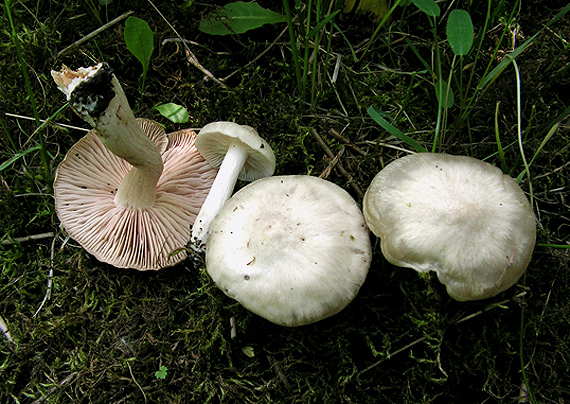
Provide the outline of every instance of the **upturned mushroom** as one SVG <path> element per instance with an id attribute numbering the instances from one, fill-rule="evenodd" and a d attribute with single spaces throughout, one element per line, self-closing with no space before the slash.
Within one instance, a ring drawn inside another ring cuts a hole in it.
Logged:
<path id="1" fill-rule="evenodd" d="M 440 281 L 445 284 L 449 295 L 456 300 L 462 301 L 488 298 L 506 290 L 517 282 L 529 264 L 536 237 L 535 219 L 531 205 L 523 192 L 513 179 L 491 164 L 469 157 L 440 154 L 420 153 L 397 159 L 389 164 L 375 176 L 365 195 L 363 206 L 365 219 L 372 232 L 380 238 L 382 253 L 388 261 L 397 266 L 412 268 L 419 272 L 435 271 Z"/>
<path id="2" fill-rule="evenodd" d="M 241 303 L 248 310 L 276 324 L 293 327 L 312 323 L 336 314 L 348 305 L 356 296 L 367 275 L 371 261 L 371 249 L 369 233 L 360 210 L 350 195 L 335 184 L 316 177 L 298 175 L 268 177 L 252 182 L 234 194 L 221 209 L 212 223 L 206 254 L 206 269 L 216 284 L 225 294 Z"/>
<path id="3" fill-rule="evenodd" d="M 192 228 L 191 245 L 200 250 L 204 251 L 211 223 L 222 206 L 230 197 L 238 179 L 245 181 L 251 181 L 272 175 L 275 169 L 275 156 L 269 144 L 259 136 L 256 130 L 249 126 L 224 121 L 209 123 L 200 130 L 196 140 L 196 147 L 208 162 L 219 169 L 217 176 Z"/>
<path id="4" fill-rule="evenodd" d="M 72 147 L 58 167 L 54 187 L 57 215 L 69 235 L 99 260 L 115 266 L 143 270 L 154 270 L 173 265 L 187 257 L 183 249 L 190 236 L 190 228 L 215 178 L 216 170 L 199 154 L 194 145 L 196 134 L 188 129 L 167 135 L 157 123 L 149 120 L 136 120 L 118 80 L 107 65 L 100 64 L 74 71 L 64 66 L 59 72 L 52 71 L 53 79 L 78 114 L 95 128 Z"/>

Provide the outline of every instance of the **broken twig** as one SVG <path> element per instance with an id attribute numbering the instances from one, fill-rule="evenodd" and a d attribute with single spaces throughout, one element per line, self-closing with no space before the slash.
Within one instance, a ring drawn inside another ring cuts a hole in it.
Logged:
<path id="1" fill-rule="evenodd" d="M 63 54 L 69 50 L 85 42 L 112 26 L 124 19 L 133 13 L 133 11 L 128 11 L 120 16 L 105 24 L 65 48 L 61 51 L 57 53 L 56 58 L 58 58 Z"/>
<path id="2" fill-rule="evenodd" d="M 20 237 L 9 239 L 5 239 L 1 241 L 2 246 L 3 245 L 9 245 L 30 241 L 39 240 L 52 237 L 54 236 L 54 232 L 48 232 L 44 233 L 39 234 Z"/>
<path id="3" fill-rule="evenodd" d="M 351 175 L 347 172 L 339 161 L 336 164 L 337 168 L 342 175 L 346 178 L 349 184 L 358 195 L 362 198 L 364 194 L 354 182 Z M 312 128 L 311 133 L 315 138 L 319 144 L 323 149 L 325 153 L 331 160 L 335 160 L 335 156 L 314 128 Z"/>

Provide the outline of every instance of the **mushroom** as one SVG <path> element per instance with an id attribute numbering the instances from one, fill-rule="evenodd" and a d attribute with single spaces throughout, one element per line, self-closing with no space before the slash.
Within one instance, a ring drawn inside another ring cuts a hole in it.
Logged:
<path id="1" fill-rule="evenodd" d="M 275 156 L 269 144 L 263 139 L 258 134 L 252 127 L 224 121 L 209 123 L 200 130 L 196 140 L 196 147 L 208 162 L 219 169 L 217 176 L 192 228 L 191 245 L 200 250 L 204 250 L 207 241 L 209 229 L 212 221 L 221 207 L 230 197 L 238 179 L 245 181 L 251 181 L 272 175 L 275 169 Z"/>
<path id="2" fill-rule="evenodd" d="M 345 308 L 356 296 L 367 275 L 371 260 L 371 250 L 369 233 L 360 210 L 350 195 L 337 185 L 320 178 L 304 175 L 266 177 L 253 182 L 234 194 L 221 209 L 212 223 L 205 258 L 207 271 L 215 283 L 225 294 L 241 303 L 248 310 L 276 324 L 292 327 L 312 323 L 333 315 Z"/>
<path id="3" fill-rule="evenodd" d="M 54 184 L 56 212 L 68 234 L 99 260 L 114 266 L 142 270 L 155 270 L 176 264 L 187 256 L 183 249 L 190 236 L 190 228 L 215 178 L 216 169 L 205 161 L 193 145 L 196 135 L 192 130 L 182 130 L 169 135 L 155 122 L 148 120 L 136 120 L 117 79 L 107 65 L 98 65 L 73 71 L 64 66 L 60 72 L 51 71 L 54 80 L 78 114 L 95 128 L 72 147 L 58 167 Z"/>
<path id="4" fill-rule="evenodd" d="M 420 153 L 397 159 L 389 164 L 375 176 L 364 196 L 363 209 L 365 219 L 372 232 L 381 239 L 381 250 L 386 259 L 394 265 L 412 268 L 419 272 L 435 271 L 440 281 L 446 285 L 448 294 L 453 298 L 460 301 L 482 299 L 494 296 L 515 284 L 524 272 L 530 260 L 536 237 L 535 219 L 531 205 L 523 192 L 513 179 L 491 164 L 470 157 L 439 154 Z"/>

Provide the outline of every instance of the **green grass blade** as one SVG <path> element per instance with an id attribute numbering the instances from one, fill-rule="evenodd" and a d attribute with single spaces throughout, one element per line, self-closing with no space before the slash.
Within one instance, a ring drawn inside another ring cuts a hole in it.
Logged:
<path id="1" fill-rule="evenodd" d="M 40 126 L 40 119 L 35 100 L 33 89 L 29 77 L 21 50 L 19 40 L 11 13 L 9 0 L 5 0 L 5 9 L 10 25 L 12 35 L 19 63 L 25 83 L 36 126 Z M 40 145 L 40 153 L 44 172 L 45 180 L 50 183 L 52 179 L 52 174 L 50 164 L 50 160 L 48 155 L 43 132 L 39 131 L 38 133 L 38 137 Z"/>
<path id="2" fill-rule="evenodd" d="M 528 164 L 529 166 L 530 167 L 536 158 L 542 150 L 548 141 L 553 137 L 557 130 L 560 122 L 558 122 L 552 126 L 549 131 L 547 135 L 542 141 L 539 146 L 536 150 L 533 156 Z M 528 169 L 524 168 L 521 173 L 517 176 L 516 181 L 520 183 L 526 174 Z"/>
<path id="3" fill-rule="evenodd" d="M 297 89 L 299 93 L 299 97 L 303 97 L 302 96 L 304 92 L 304 87 L 302 77 L 301 67 L 299 59 L 299 55 L 293 22 L 289 4 L 289 0 L 283 0 L 283 2 L 288 29 L 292 56 L 295 72 L 297 84 Z"/>
<path id="4" fill-rule="evenodd" d="M 408 136 L 384 119 L 382 111 L 381 111 L 374 107 L 370 106 L 367 111 L 370 117 L 385 130 L 395 137 L 399 140 L 411 147 L 418 152 L 429 152 L 423 146 L 413 139 Z"/>
<path id="5" fill-rule="evenodd" d="M 376 28 L 370 39 L 369 38 L 368 43 L 360 57 L 360 60 L 363 60 L 365 56 L 368 52 L 371 46 L 375 41 L 376 37 L 378 34 L 381 28 L 386 22 L 392 14 L 394 11 L 404 0 L 396 0 L 394 4 L 382 19 Z"/>
<path id="6" fill-rule="evenodd" d="M 536 246 L 538 247 L 547 248 L 566 249 L 570 249 L 570 245 L 558 244 L 543 244 L 537 243 Z"/>
<path id="7" fill-rule="evenodd" d="M 405 40 L 407 45 L 411 47 L 410 48 L 424 67 L 426 71 L 430 76 L 434 76 L 434 72 L 429 63 L 425 60 L 421 54 L 412 42 L 407 37 L 403 39 Z"/>
<path id="8" fill-rule="evenodd" d="M 322 20 L 309 32 L 308 37 L 311 38 L 313 37 L 321 31 L 325 25 L 331 21 L 341 10 L 336 10 L 336 11 L 332 13 Z"/>
<path id="9" fill-rule="evenodd" d="M 0 116 L 0 127 L 2 127 L 2 129 L 5 135 L 5 137 L 9 142 L 14 151 L 18 149 L 18 148 L 16 144 L 4 122 Z"/>
<path id="10" fill-rule="evenodd" d="M 515 58 L 519 55 L 525 50 L 534 42 L 535 38 L 556 21 L 566 15 L 570 10 L 570 3 L 565 7 L 551 20 L 547 24 L 531 37 L 520 46 L 511 53 L 509 58 L 505 58 L 490 72 L 482 79 L 477 87 L 478 90 L 482 89 L 494 81 L 511 62 Z"/>
<path id="11" fill-rule="evenodd" d="M 504 174 L 509 172 L 508 166 L 507 166 L 505 157 L 504 152 L 500 138 L 500 134 L 498 122 L 499 103 L 496 104 L 495 115 L 495 134 L 499 159 L 501 163 L 501 167 Z"/>
<path id="12" fill-rule="evenodd" d="M 436 98 L 441 104 L 444 108 L 448 109 L 452 107 L 454 103 L 455 99 L 453 90 L 449 84 L 444 78 L 440 79 L 441 86 L 435 84 L 435 92 Z"/>
<path id="13" fill-rule="evenodd" d="M 30 148 L 29 148 L 21 152 L 17 153 L 11 158 L 0 165 L 0 172 L 7 168 L 16 161 L 28 154 L 35 151 L 40 150 L 40 153 L 43 149 L 42 143 L 38 145 Z M 47 119 L 35 130 L 31 136 L 32 137 L 37 134 L 41 134 L 45 127 L 53 121 L 57 115 L 67 107 L 70 103 L 65 103 L 54 113 Z M 47 157 L 48 161 L 54 157 L 46 152 Z M 51 176 L 51 169 L 49 172 Z"/>
<path id="14" fill-rule="evenodd" d="M 25 150 L 14 155 L 14 156 L 0 164 L 0 172 L 11 166 L 12 164 L 21 158 L 30 153 L 39 150 L 41 150 L 41 146 L 39 145 Z"/>
<path id="15" fill-rule="evenodd" d="M 353 61 L 357 63 L 358 59 L 355 52 L 353 47 L 349 40 L 344 33 L 340 27 L 335 23 L 333 23 L 333 26 L 335 30 L 339 33 L 346 43 L 347 45 L 350 50 L 352 58 Z"/>

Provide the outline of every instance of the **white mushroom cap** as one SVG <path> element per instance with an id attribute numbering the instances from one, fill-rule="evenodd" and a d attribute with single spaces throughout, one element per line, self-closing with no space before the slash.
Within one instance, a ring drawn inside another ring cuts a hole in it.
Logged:
<path id="1" fill-rule="evenodd" d="M 198 248 L 203 249 L 207 241 L 210 226 L 218 211 L 231 195 L 238 179 L 249 181 L 272 175 L 276 164 L 274 153 L 268 143 L 260 137 L 252 127 L 229 122 L 214 122 L 203 127 L 200 131 L 196 140 L 196 147 L 208 162 L 219 169 L 216 179 L 192 229 L 191 243 Z"/>
<path id="2" fill-rule="evenodd" d="M 364 216 L 369 227 L 381 240 L 381 248 L 386 259 L 394 265 L 412 268 L 420 272 L 435 271 L 451 297 L 460 301 L 488 298 L 505 290 L 517 282 L 529 263 L 534 245 L 536 232 L 534 213 L 527 198 L 513 179 L 491 164 L 470 157 L 439 154 L 421 153 L 404 157 L 390 163 L 376 175 L 365 195 L 363 203 Z"/>
<path id="3" fill-rule="evenodd" d="M 218 287 L 249 310 L 272 322 L 286 326 L 297 326 L 311 323 L 336 314 L 354 299 L 365 279 L 371 262 L 371 250 L 369 233 L 360 210 L 350 195 L 335 184 L 316 177 L 299 175 L 269 177 L 255 181 L 235 193 L 222 208 L 212 224 L 210 237 L 206 251 L 206 266 L 208 272 Z"/>
<path id="4" fill-rule="evenodd" d="M 276 162 L 274 154 L 268 143 L 258 135 L 257 131 L 250 126 L 229 122 L 220 121 L 206 124 L 199 132 L 196 142 L 196 147 L 206 160 L 215 167 L 220 167 L 232 143 L 237 141 L 247 146 L 247 157 L 241 169 L 239 170 L 238 179 L 245 181 L 251 181 L 272 175 L 274 171 Z"/>
<path id="5" fill-rule="evenodd" d="M 124 178 L 131 169 L 131 165 L 108 150 L 94 130 L 90 132 L 72 147 L 58 167 L 54 187 L 56 209 L 59 219 L 69 235 L 99 260 L 117 267 L 132 268 L 140 270 L 154 270 L 173 265 L 187 257 L 184 251 L 169 255 L 185 246 L 190 236 L 190 229 L 215 177 L 215 169 L 203 159 L 194 146 L 195 132 L 188 130 L 172 133 L 167 137 L 160 125 L 148 120 L 138 120 L 145 131 L 157 146 L 162 156 L 164 168 L 156 186 L 156 198 L 152 206 L 139 209 L 124 208 L 116 204 L 116 193 Z"/>

